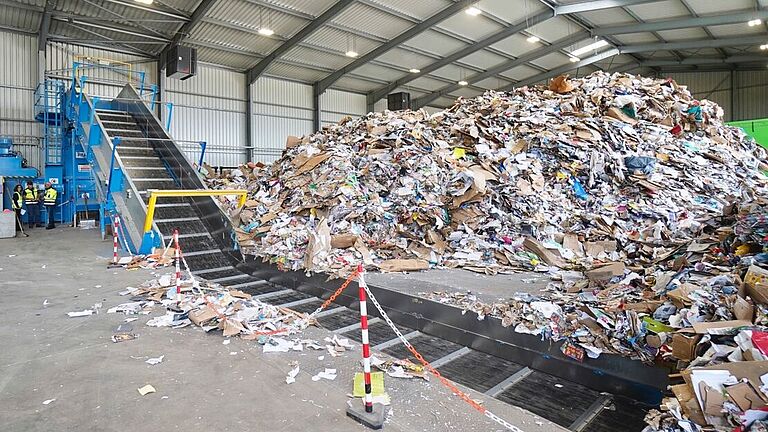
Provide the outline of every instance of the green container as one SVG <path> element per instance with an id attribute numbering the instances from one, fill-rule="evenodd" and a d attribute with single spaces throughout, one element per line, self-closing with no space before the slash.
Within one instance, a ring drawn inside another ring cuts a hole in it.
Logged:
<path id="1" fill-rule="evenodd" d="M 768 119 L 758 119 L 754 120 L 747 120 L 730 122 L 726 123 L 732 126 L 741 128 L 750 136 L 763 147 L 768 148 Z"/>

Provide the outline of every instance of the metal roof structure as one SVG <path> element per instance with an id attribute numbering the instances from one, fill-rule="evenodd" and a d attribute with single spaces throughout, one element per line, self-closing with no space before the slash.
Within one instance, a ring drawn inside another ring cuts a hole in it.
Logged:
<path id="1" fill-rule="evenodd" d="M 689 70 L 765 69 L 768 58 L 760 46 L 768 43 L 768 0 L 315 0 L 155 0 L 149 4 L 133 0 L 0 0 L 0 29 L 40 35 L 41 47 L 49 40 L 99 47 L 155 58 L 162 56 L 174 42 L 197 47 L 199 61 L 225 66 L 246 73 L 249 83 L 264 75 L 314 84 L 316 95 L 333 88 L 367 94 L 369 106 L 394 90 L 411 92 L 415 106 L 449 106 L 457 96 L 473 97 L 488 89 L 506 89 L 532 83 L 563 73 L 589 73 L 598 69 L 636 72 Z M 474 7 L 476 14 L 464 13 Z"/>

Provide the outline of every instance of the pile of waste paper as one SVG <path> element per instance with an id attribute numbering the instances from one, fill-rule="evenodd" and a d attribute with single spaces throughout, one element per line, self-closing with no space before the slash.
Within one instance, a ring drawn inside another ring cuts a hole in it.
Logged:
<path id="1" fill-rule="evenodd" d="M 693 240 L 736 202 L 745 203 L 765 194 L 766 181 L 760 170 L 766 153 L 740 129 L 724 125 L 722 108 L 711 102 L 701 100 L 702 122 L 687 121 L 687 109 L 695 102 L 689 91 L 674 81 L 598 72 L 581 79 L 559 78 L 547 86 L 524 87 L 509 93 L 489 92 L 474 99 L 459 99 L 453 107 L 435 114 L 418 111 L 372 113 L 356 119 L 349 118 L 302 138 L 290 138 L 282 157 L 269 167 L 252 163 L 208 179 L 211 188 L 246 188 L 250 193 L 246 207 L 232 216 L 241 223 L 237 235 L 244 253 L 265 257 L 287 269 L 339 273 L 357 261 L 384 271 L 418 270 L 433 267 L 459 267 L 488 273 L 536 268 L 540 263 L 561 267 L 590 268 L 599 262 L 616 261 L 643 267 L 664 260 Z"/>
<path id="2" fill-rule="evenodd" d="M 768 186 L 764 173 L 766 152 L 740 129 L 724 125 L 722 108 L 709 101 L 696 101 L 688 90 L 672 80 L 599 72 L 580 79 L 556 78 L 547 86 L 523 87 L 508 93 L 489 92 L 474 99 L 460 99 L 449 109 L 432 115 L 419 111 L 372 113 L 357 119 L 347 119 L 302 138 L 289 138 L 283 156 L 270 166 L 253 163 L 208 178 L 209 187 L 248 189 L 250 198 L 242 210 L 229 203 L 242 251 L 269 260 L 287 270 L 344 274 L 357 262 L 381 271 L 413 271 L 431 268 L 462 268 L 488 274 L 529 270 L 549 273 L 553 282 L 537 294 L 515 293 L 494 303 L 483 302 L 471 293 L 431 292 L 421 296 L 476 313 L 479 319 L 493 317 L 512 330 L 557 342 L 564 356 L 584 363 L 605 353 L 623 355 L 681 372 L 662 406 L 648 415 L 649 431 L 731 430 L 762 430 L 768 423 L 768 273 L 761 266 L 768 263 Z"/>
<path id="3" fill-rule="evenodd" d="M 270 342 L 272 336 L 285 336 L 299 332 L 313 322 L 307 315 L 285 308 L 274 306 L 253 298 L 251 295 L 235 289 L 231 289 L 199 278 L 182 279 L 180 295 L 176 290 L 175 278 L 169 274 L 148 281 L 137 287 L 130 287 L 119 294 L 130 296 L 130 301 L 116 306 L 108 310 L 109 313 L 121 313 L 132 315 L 151 311 L 156 307 L 164 307 L 167 313 L 152 318 L 146 324 L 150 326 L 179 328 L 194 324 L 206 331 L 221 330 L 225 337 L 237 336 L 247 340 L 261 339 L 261 343 Z"/>

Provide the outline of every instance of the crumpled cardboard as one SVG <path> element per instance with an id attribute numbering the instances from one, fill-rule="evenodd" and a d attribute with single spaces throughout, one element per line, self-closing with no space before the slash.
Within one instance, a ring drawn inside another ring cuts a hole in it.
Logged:
<path id="1" fill-rule="evenodd" d="M 378 266 L 383 272 L 396 272 L 417 271 L 429 269 L 429 264 L 426 260 L 412 259 L 395 259 L 391 260 L 382 261 Z"/>
<path id="2" fill-rule="evenodd" d="M 206 305 L 199 309 L 193 310 L 189 312 L 188 316 L 190 320 L 196 325 L 201 326 L 210 321 L 218 316 L 215 310 Z"/>
<path id="3" fill-rule="evenodd" d="M 681 360 L 688 361 L 692 360 L 696 358 L 695 351 L 697 345 L 702 336 L 698 334 L 692 329 L 683 329 L 672 335 L 672 344 L 671 344 L 673 356 Z"/>

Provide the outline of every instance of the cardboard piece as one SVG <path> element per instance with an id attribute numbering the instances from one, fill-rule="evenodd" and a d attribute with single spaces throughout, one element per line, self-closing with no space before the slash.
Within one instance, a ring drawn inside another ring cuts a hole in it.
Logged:
<path id="1" fill-rule="evenodd" d="M 688 361 L 692 360 L 696 357 L 695 352 L 695 348 L 702 336 L 700 334 L 696 334 L 693 329 L 684 329 L 672 335 L 672 353 L 674 357 L 681 360 Z"/>
<path id="2" fill-rule="evenodd" d="M 201 326 L 205 323 L 217 317 L 217 313 L 212 309 L 208 306 L 195 310 L 189 312 L 188 317 L 192 323 L 196 325 Z"/>
<path id="3" fill-rule="evenodd" d="M 761 408 L 766 406 L 766 401 L 759 391 L 754 386 L 750 381 L 745 381 L 737 384 L 725 387 L 726 395 L 743 411 Z"/>
<path id="4" fill-rule="evenodd" d="M 530 237 L 526 237 L 523 243 L 523 247 L 527 250 L 537 255 L 542 261 L 551 266 L 554 266 L 562 268 L 567 267 L 567 263 L 563 259 L 546 248 L 536 240 Z"/>
<path id="5" fill-rule="evenodd" d="M 667 293 L 667 297 L 671 300 L 674 305 L 679 308 L 683 308 L 692 305 L 693 301 L 689 298 L 689 294 L 693 293 L 698 287 L 691 284 L 683 283 L 677 288 Z"/>
<path id="6" fill-rule="evenodd" d="M 628 124 L 633 125 L 637 124 L 637 120 L 634 119 L 628 116 L 617 107 L 611 107 L 607 110 L 606 115 L 608 116 Z"/>
<path id="7" fill-rule="evenodd" d="M 754 314 L 754 306 L 749 302 L 743 298 L 737 297 L 734 303 L 732 310 L 737 320 L 740 320 L 752 322 Z"/>
<path id="8" fill-rule="evenodd" d="M 717 389 L 710 386 L 703 382 L 700 383 L 700 393 L 702 396 L 702 400 L 703 410 L 705 414 L 713 416 L 722 416 L 721 412 L 725 398 L 723 394 Z"/>
<path id="9" fill-rule="evenodd" d="M 566 249 L 571 250 L 575 254 L 580 257 L 584 257 L 584 250 L 583 246 L 579 240 L 578 235 L 572 233 L 568 233 L 564 235 L 562 245 Z"/>
<path id="10" fill-rule="evenodd" d="M 587 242 L 584 244 L 586 256 L 597 257 L 604 252 L 606 253 L 615 252 L 617 248 L 617 242 L 612 240 L 610 241 L 605 241 Z"/>
<path id="11" fill-rule="evenodd" d="M 592 281 L 607 281 L 616 276 L 622 276 L 626 268 L 624 262 L 614 262 L 585 272 L 585 276 Z"/>
<path id="12" fill-rule="evenodd" d="M 229 319 L 224 320 L 223 337 L 229 337 L 240 334 L 246 330 L 241 323 L 237 321 Z"/>
<path id="13" fill-rule="evenodd" d="M 349 248 L 355 245 L 355 243 L 359 237 L 357 235 L 349 234 L 338 234 L 331 236 L 331 247 L 341 249 Z"/>
<path id="14" fill-rule="evenodd" d="M 759 303 L 768 304 L 768 270 L 766 270 L 753 264 L 749 268 L 745 277 L 745 283 L 747 290 L 747 294 L 754 300 Z"/>
<path id="15" fill-rule="evenodd" d="M 565 74 L 556 77 L 551 80 L 549 84 L 549 88 L 550 90 L 560 94 L 568 93 L 574 90 L 574 86 L 568 79 L 569 75 Z"/>
<path id="16" fill-rule="evenodd" d="M 737 320 L 733 320 L 731 321 L 707 322 L 703 322 L 693 323 L 693 327 L 695 332 L 701 334 L 707 334 L 714 330 L 725 330 L 740 327 L 747 327 L 752 325 L 751 321 Z"/>
<path id="17" fill-rule="evenodd" d="M 389 260 L 385 260 L 379 264 L 379 268 L 384 272 L 419 271 L 428 269 L 429 265 L 428 261 L 419 259 L 393 259 Z"/>
<path id="18" fill-rule="evenodd" d="M 670 389 L 673 393 L 680 403 L 681 408 L 684 414 L 691 420 L 698 424 L 705 424 L 707 423 L 699 406 L 695 395 L 687 383 L 670 386 Z"/>
<path id="19" fill-rule="evenodd" d="M 287 138 L 285 147 L 288 149 L 298 146 L 302 141 L 302 138 L 294 136 L 289 135 Z"/>

